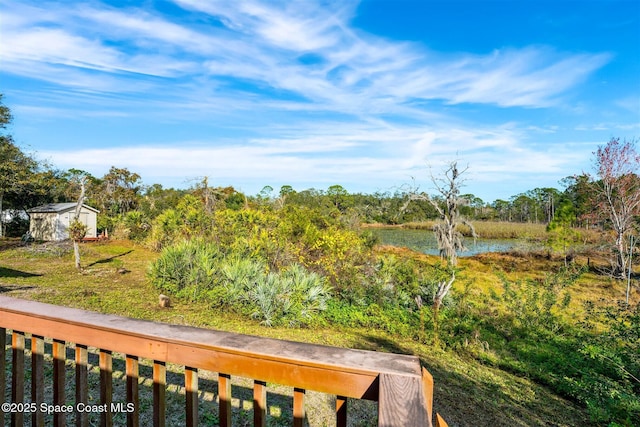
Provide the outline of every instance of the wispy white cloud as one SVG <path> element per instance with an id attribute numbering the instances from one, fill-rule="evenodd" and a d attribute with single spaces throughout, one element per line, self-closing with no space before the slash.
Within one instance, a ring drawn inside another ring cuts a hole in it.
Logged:
<path id="1" fill-rule="evenodd" d="M 184 124 L 185 137 L 175 140 L 172 148 L 155 143 L 151 136 L 141 142 L 133 141 L 128 148 L 50 149 L 41 152 L 62 167 L 81 167 L 96 171 L 110 164 L 128 167 L 150 177 L 162 174 L 178 177 L 216 174 L 230 181 L 252 178 L 285 182 L 303 182 L 311 177 L 399 184 L 428 164 L 439 165 L 456 157 L 473 158 L 474 170 L 492 182 L 524 170 L 551 175 L 577 159 L 577 153 L 552 145 L 553 149 L 532 146 L 527 131 L 552 135 L 558 126 L 554 123 L 534 127 L 506 118 L 491 126 L 480 119 L 458 118 L 450 109 L 483 104 L 497 109 L 548 108 L 565 103 L 571 92 L 611 60 L 609 52 L 575 53 L 538 45 L 499 49 L 485 54 L 430 51 L 426 44 L 385 39 L 354 27 L 358 1 L 293 2 L 173 0 L 186 14 L 164 15 L 161 10 L 129 6 L 118 8 L 98 2 L 66 4 L 55 2 L 22 2 L 7 0 L 0 7 L 3 18 L 3 40 L 10 41 L 0 44 L 2 73 L 49 83 L 34 105 L 20 104 L 19 110 L 40 116 L 136 118 Z M 190 129 L 203 123 L 220 125 L 241 135 L 233 141 Z"/>
<path id="2" fill-rule="evenodd" d="M 198 2 L 190 0 L 177 0 L 178 5 L 221 20 L 221 26 L 188 28 L 183 23 L 169 21 L 158 13 L 135 8 L 117 9 L 97 4 L 60 9 L 55 13 L 45 7 L 11 5 L 7 20 L 13 22 L 4 33 L 13 42 L 2 44 L 0 56 L 10 64 L 8 70 L 42 79 L 51 74 L 51 66 L 62 66 L 75 72 L 132 73 L 175 78 L 186 77 L 246 79 L 275 89 L 288 91 L 310 102 L 301 104 L 309 109 L 329 107 L 341 112 L 376 112 L 379 108 L 392 110 L 407 99 L 441 99 L 449 103 L 490 103 L 502 106 L 547 106 L 557 101 L 557 97 L 586 78 L 610 59 L 608 54 L 564 54 L 545 47 L 532 47 L 492 52 L 486 55 L 452 54 L 446 56 L 430 53 L 423 47 L 413 44 L 389 41 L 358 31 L 349 25 L 356 9 L 355 3 L 334 3 L 328 8 L 312 2 L 273 4 L 256 1 L 240 2 Z M 83 84 L 113 90 L 113 85 L 95 85 L 96 79 L 110 79 L 108 75 L 93 75 Z M 315 59 L 310 65 L 302 59 L 305 54 L 313 54 Z M 24 18 L 25 7 L 31 8 L 30 20 Z M 82 84 L 83 79 L 73 79 L 76 88 Z M 252 90 L 261 98 L 262 92 Z"/>

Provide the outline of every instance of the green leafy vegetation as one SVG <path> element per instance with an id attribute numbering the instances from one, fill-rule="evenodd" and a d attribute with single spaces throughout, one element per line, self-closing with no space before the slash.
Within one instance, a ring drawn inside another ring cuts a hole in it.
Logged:
<path id="1" fill-rule="evenodd" d="M 114 166 L 100 179 L 80 170 L 59 171 L 21 151 L 9 135 L 1 134 L 0 147 L 0 209 L 18 213 L 38 204 L 78 200 L 77 177 L 85 177 L 86 203 L 101 210 L 97 226 L 114 240 L 83 246 L 83 269 L 74 270 L 70 243 L 46 243 L 0 238 L 0 292 L 14 296 L 127 316 L 334 345 L 418 355 L 436 379 L 436 408 L 454 425 L 587 425 L 640 426 L 640 295 L 630 267 L 637 264 L 637 255 L 626 257 L 640 225 L 637 161 L 623 167 L 621 173 L 573 176 L 563 180 L 564 191 L 543 187 L 488 204 L 472 194 L 435 197 L 412 198 L 411 192 L 352 194 L 339 185 L 299 191 L 284 185 L 278 192 L 267 186 L 255 197 L 240 193 L 232 187 L 212 187 L 206 177 L 185 191 L 143 185 L 140 175 Z M 465 236 L 516 238 L 545 242 L 547 251 L 476 255 L 453 263 L 404 249 L 379 246 L 365 226 L 394 225 L 443 230 L 438 221 L 447 221 L 447 203 L 455 203 L 457 225 L 445 229 L 459 251 Z M 601 163 L 616 169 L 617 153 L 636 154 L 634 144 L 613 139 L 600 151 Z M 611 205 L 626 212 L 624 224 L 616 224 L 613 213 L 601 208 L 607 197 L 622 196 Z M 19 237 L 26 229 L 27 222 L 17 214 L 2 230 Z M 634 282 L 629 302 L 618 302 L 623 296 L 622 275 Z M 157 307 L 157 294 L 166 293 L 173 299 L 171 309 Z M 0 103 L 0 129 L 4 129 L 12 116 Z"/>
<path id="2" fill-rule="evenodd" d="M 192 237 L 165 247 L 150 268 L 149 278 L 160 290 L 190 301 L 204 301 L 213 307 L 226 308 L 266 326 L 281 325 L 332 328 L 360 328 L 423 344 L 433 343 L 509 373 L 528 377 L 583 405 L 593 422 L 633 426 L 640 416 L 640 384 L 636 380 L 638 340 L 631 332 L 637 327 L 638 318 L 619 312 L 596 319 L 595 308 L 578 312 L 571 304 L 572 287 L 588 272 L 568 261 L 564 250 L 561 263 L 550 260 L 537 275 L 520 274 L 517 264 L 492 265 L 494 279 L 486 293 L 474 294 L 474 274 L 464 262 L 457 270 L 459 284 L 456 292 L 442 301 L 437 318 L 431 305 L 443 281 L 451 276 L 450 267 L 440 260 L 407 252 L 374 251 L 367 238 L 333 216 L 323 216 L 319 209 L 292 207 L 233 210 L 225 209 L 206 214 L 189 195 L 178 206 L 191 206 L 193 214 L 181 207 L 172 217 L 171 228 L 165 228 L 166 222 L 153 224 L 165 227 L 160 235 L 167 239 Z M 628 339 L 604 339 L 615 328 Z M 194 229 L 194 224 L 205 224 L 207 233 Z M 559 220 L 553 231 L 566 226 Z"/>
<path id="3" fill-rule="evenodd" d="M 216 244 L 199 240 L 189 240 L 165 248 L 158 259 L 149 268 L 149 277 L 156 287 L 162 291 L 190 301 L 204 301 L 215 307 L 224 307 L 260 320 L 265 325 L 287 324 L 292 326 L 311 321 L 316 313 L 325 309 L 330 298 L 330 288 L 322 277 L 297 264 L 293 264 L 277 272 L 269 272 L 266 264 L 260 260 L 244 258 L 233 255 L 225 255 Z"/>

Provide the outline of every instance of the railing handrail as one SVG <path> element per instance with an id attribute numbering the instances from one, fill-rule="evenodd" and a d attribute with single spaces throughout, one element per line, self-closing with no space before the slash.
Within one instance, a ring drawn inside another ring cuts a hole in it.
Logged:
<path id="1" fill-rule="evenodd" d="M 297 342 L 135 319 L 8 297 L 0 296 L 0 328 L 11 329 L 115 352 L 217 372 L 348 397 L 379 401 L 379 412 L 381 416 L 387 407 L 395 411 L 409 410 L 421 425 L 430 425 L 430 396 L 425 396 L 426 390 L 422 388 L 424 371 L 417 356 L 349 349 Z M 402 390 L 393 390 L 397 386 Z"/>

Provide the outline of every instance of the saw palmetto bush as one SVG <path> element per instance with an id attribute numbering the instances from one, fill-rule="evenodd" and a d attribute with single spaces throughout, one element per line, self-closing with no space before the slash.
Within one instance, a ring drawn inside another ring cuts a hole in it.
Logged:
<path id="1" fill-rule="evenodd" d="M 197 299 L 200 294 L 209 289 L 215 287 L 218 276 L 218 267 L 223 256 L 216 245 L 201 240 L 185 240 L 165 248 L 158 259 L 149 266 L 148 276 L 157 289 L 173 295 L 186 297 L 190 299 Z"/>
<path id="2" fill-rule="evenodd" d="M 159 290 L 189 300 L 205 300 L 213 306 L 224 307 L 259 320 L 263 324 L 270 326 L 278 324 L 298 325 L 307 323 L 318 313 L 326 308 L 327 302 L 331 297 L 331 288 L 323 277 L 307 270 L 299 264 L 293 264 L 279 271 L 269 271 L 268 265 L 259 258 L 242 257 L 224 254 L 217 244 L 198 239 L 184 241 L 165 248 L 158 259 L 151 266 L 148 273 L 149 278 Z"/>

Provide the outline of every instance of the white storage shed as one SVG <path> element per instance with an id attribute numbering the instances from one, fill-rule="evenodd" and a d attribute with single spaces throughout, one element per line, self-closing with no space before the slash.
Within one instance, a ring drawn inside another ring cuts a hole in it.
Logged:
<path id="1" fill-rule="evenodd" d="M 35 240 L 54 241 L 59 241 L 69 239 L 68 227 L 73 220 L 75 212 L 76 203 L 71 202 L 69 203 L 53 203 L 32 208 L 27 211 L 30 216 L 30 233 Z M 97 216 L 98 210 L 92 207 L 83 204 L 81 208 L 79 220 L 88 227 L 86 237 L 93 238 L 97 237 Z"/>

